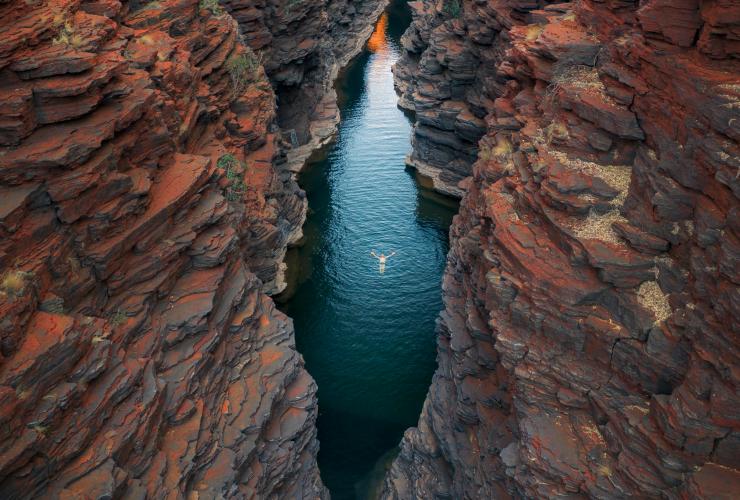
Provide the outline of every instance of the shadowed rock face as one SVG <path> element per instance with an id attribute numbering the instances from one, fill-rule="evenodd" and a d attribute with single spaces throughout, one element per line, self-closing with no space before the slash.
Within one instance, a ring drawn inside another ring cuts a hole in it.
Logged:
<path id="1" fill-rule="evenodd" d="M 340 117 L 334 83 L 339 71 L 360 52 L 371 34 L 376 21 L 387 4 L 388 0 L 366 0 L 355 2 L 335 0 L 329 2 L 310 0 L 222 0 L 221 4 L 238 22 L 244 42 L 256 52 L 277 94 L 277 124 L 280 128 L 280 157 L 278 161 L 281 181 L 293 192 L 297 190 L 295 177 L 312 153 L 329 142 L 334 137 Z M 251 260 L 263 263 L 258 267 L 251 266 L 265 283 L 269 283 L 269 293 L 282 292 L 287 285 L 284 278 L 285 267 L 282 263 L 287 245 L 297 244 L 303 238 L 302 227 L 305 222 L 308 206 L 303 192 L 299 190 L 298 196 L 289 196 L 274 207 L 288 223 L 280 225 L 277 239 L 261 236 L 263 245 L 252 245 Z"/>
<path id="2" fill-rule="evenodd" d="M 339 118 L 336 93 L 333 86 L 339 70 L 358 54 L 371 34 L 376 21 L 387 4 L 388 0 L 363 0 L 359 1 L 339 0 L 224 0 L 223 4 L 238 22 L 246 43 L 259 53 L 278 96 L 278 121 L 292 147 L 287 150 L 289 169 L 299 171 L 312 151 L 328 142 L 334 135 Z"/>
<path id="3" fill-rule="evenodd" d="M 0 425 L 0 498 L 206 495 L 210 497 L 313 498 L 327 495 L 316 469 L 316 388 L 295 349 L 291 321 L 276 309 L 266 294 L 280 289 L 280 262 L 305 215 L 305 202 L 280 151 L 274 92 L 256 56 L 241 42 L 236 22 L 219 8 L 196 0 L 137 2 L 62 0 L 0 3 Z"/>
<path id="4" fill-rule="evenodd" d="M 417 428 L 408 430 L 383 488 L 386 498 L 480 498 L 581 496 L 602 497 L 730 498 L 740 487 L 740 399 L 738 395 L 740 207 L 738 81 L 738 5 L 732 2 L 592 1 L 551 5 L 526 1 L 462 1 L 459 14 L 438 1 L 413 2 L 416 20 L 403 39 L 408 52 L 395 70 L 402 105 L 418 113 L 411 163 L 432 178 L 440 191 L 464 195 L 459 215 L 453 224 L 438 342 L 438 367 Z"/>

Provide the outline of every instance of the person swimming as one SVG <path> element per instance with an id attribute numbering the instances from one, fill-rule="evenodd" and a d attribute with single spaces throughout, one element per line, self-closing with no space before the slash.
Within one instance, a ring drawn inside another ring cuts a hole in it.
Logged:
<path id="1" fill-rule="evenodd" d="M 391 257 L 397 253 L 394 251 L 390 253 L 390 254 L 386 256 L 381 251 L 380 255 L 377 255 L 374 250 L 370 252 L 371 255 L 379 260 L 379 271 L 381 274 L 384 273 L 386 263 L 387 259 Z"/>

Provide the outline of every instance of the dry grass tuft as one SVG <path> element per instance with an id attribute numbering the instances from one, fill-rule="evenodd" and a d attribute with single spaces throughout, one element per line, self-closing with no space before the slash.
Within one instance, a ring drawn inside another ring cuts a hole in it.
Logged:
<path id="1" fill-rule="evenodd" d="M 75 32 L 74 25 L 69 21 L 65 21 L 62 27 L 55 38 L 51 41 L 55 45 L 62 45 L 76 49 L 80 47 L 84 44 L 84 40 L 80 35 Z"/>
<path id="2" fill-rule="evenodd" d="M 546 140 L 548 145 L 552 143 L 553 139 L 558 139 L 556 140 L 562 141 L 566 140 L 570 137 L 568 129 L 565 123 L 558 121 L 554 121 L 547 126 L 545 130 L 545 134 Z"/>
<path id="3" fill-rule="evenodd" d="M 565 63 L 556 64 L 553 75 L 552 80 L 545 93 L 545 101 L 550 103 L 554 100 L 560 89 L 565 87 L 581 91 L 590 91 L 598 93 L 603 101 L 612 106 L 616 106 L 615 101 L 606 93 L 606 89 L 598 74 L 597 69 L 592 66 L 577 64 L 569 65 Z"/>
<path id="4" fill-rule="evenodd" d="M 495 147 L 491 148 L 491 153 L 495 156 L 504 156 L 509 154 L 513 152 L 513 147 L 510 141 L 507 138 L 499 136 L 501 137 L 497 137 L 497 143 Z"/>
<path id="5" fill-rule="evenodd" d="M 525 32 L 525 39 L 530 42 L 538 39 L 541 34 L 544 30 L 545 26 L 538 24 L 527 25 Z"/>
<path id="6" fill-rule="evenodd" d="M 62 11 L 58 11 L 56 12 L 55 12 L 52 18 L 52 27 L 56 29 L 60 28 L 61 27 L 65 24 L 66 18 L 66 13 Z"/>
<path id="7" fill-rule="evenodd" d="M 656 281 L 646 281 L 639 286 L 637 297 L 638 303 L 647 309 L 652 311 L 656 319 L 656 324 L 662 322 L 671 315 L 672 311 L 666 296 L 662 291 Z"/>
<path id="8" fill-rule="evenodd" d="M 600 165 L 594 163 L 594 175 L 602 179 L 611 187 L 620 192 L 620 195 L 624 194 L 626 196 L 630 186 L 632 170 L 631 166 L 617 165 Z"/>
<path id="9" fill-rule="evenodd" d="M 617 208 L 622 206 L 627 196 L 631 180 L 632 167 L 624 165 L 605 165 L 569 157 L 565 152 L 552 150 L 548 152 L 563 165 L 571 169 L 579 171 L 594 177 L 598 177 L 619 193 L 617 197 L 610 203 Z"/>
<path id="10" fill-rule="evenodd" d="M 563 15 L 560 19 L 564 21 L 576 21 L 576 15 L 573 11 L 569 11 L 567 14 Z"/>
<path id="11" fill-rule="evenodd" d="M 624 244 L 612 227 L 615 222 L 628 222 L 616 209 L 602 214 L 597 214 L 592 208 L 586 218 L 575 222 L 572 227 L 575 234 L 579 239 L 593 239 L 611 243 Z"/>
<path id="12" fill-rule="evenodd" d="M 33 277 L 33 273 L 17 270 L 7 271 L 2 277 L 0 281 L 0 292 L 7 296 L 16 297 L 22 296 L 26 290 L 28 284 L 28 280 Z"/>
<path id="13" fill-rule="evenodd" d="M 2 285 L 3 290 L 20 292 L 24 289 L 25 285 L 25 279 L 20 273 L 16 272 L 11 272 L 3 276 Z"/>
<path id="14" fill-rule="evenodd" d="M 144 35 L 143 35 L 137 40 L 142 44 L 148 46 L 154 45 L 155 41 L 152 35 L 148 34 Z"/>
<path id="15" fill-rule="evenodd" d="M 560 71 L 558 71 L 554 74 L 552 83 L 559 84 L 563 84 L 567 83 L 570 87 L 583 90 L 590 89 L 604 90 L 605 88 L 603 83 L 599 77 L 597 69 L 594 67 L 582 65 L 573 65 L 567 67 Z"/>

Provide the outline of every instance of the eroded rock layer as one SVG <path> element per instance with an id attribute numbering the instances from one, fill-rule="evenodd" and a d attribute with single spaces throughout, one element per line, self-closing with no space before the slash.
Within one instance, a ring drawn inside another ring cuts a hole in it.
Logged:
<path id="1" fill-rule="evenodd" d="M 388 0 L 363 0 L 359 1 L 337 0 L 324 1 L 314 0 L 223 0 L 224 4 L 239 23 L 247 44 L 259 53 L 278 96 L 279 120 L 287 143 L 289 168 L 298 171 L 313 151 L 328 142 L 334 135 L 339 118 L 334 82 L 340 69 L 359 53 L 372 32 L 376 21 L 387 4 Z"/>
<path id="2" fill-rule="evenodd" d="M 289 216 L 302 202 L 292 178 L 280 171 L 274 93 L 255 55 L 241 41 L 236 22 L 214 2 L 187 0 L 145 2 L 106 0 L 0 1 L 0 497 L 5 498 L 194 498 L 313 498 L 326 495 L 316 467 L 316 387 L 294 347 L 292 324 L 264 293 L 271 290 L 294 221 Z"/>
<path id="3" fill-rule="evenodd" d="M 736 1 L 686 2 L 611 0 L 552 4 L 520 0 L 438 1 L 414 2 L 415 22 L 404 38 L 408 53 L 395 70 L 402 104 L 417 111 L 412 164 L 434 179 L 438 190 L 465 195 L 451 231 L 451 249 L 444 281 L 445 308 L 439 320 L 438 367 L 417 428 L 408 430 L 383 488 L 387 498 L 442 498 L 569 497 L 732 498 L 740 488 L 740 399 L 739 395 L 740 262 L 740 126 L 740 6 Z"/>

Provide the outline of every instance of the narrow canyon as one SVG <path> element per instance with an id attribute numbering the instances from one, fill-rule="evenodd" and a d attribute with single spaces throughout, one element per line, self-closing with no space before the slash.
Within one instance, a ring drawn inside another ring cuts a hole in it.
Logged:
<path id="1" fill-rule="evenodd" d="M 400 37 L 411 22 L 410 9 L 401 1 L 393 1 L 378 22 L 365 51 L 344 70 L 336 84 L 341 119 L 335 143 L 307 165 L 299 178 L 309 201 L 309 213 L 304 229 L 304 244 L 290 250 L 286 260 L 289 288 L 276 298 L 282 310 L 295 321 L 296 344 L 318 386 L 318 463 L 322 478 L 334 499 L 365 498 L 380 487 L 384 464 L 390 460 L 406 428 L 416 425 L 435 366 L 435 322 L 441 307 L 441 279 L 449 246 L 447 234 L 458 204 L 429 190 L 419 188 L 414 172 L 404 169 L 412 121 L 398 107 L 391 68 L 401 55 Z M 380 264 L 369 252 L 391 254 L 381 275 Z"/>
<path id="2" fill-rule="evenodd" d="M 740 0 L 392 0 L 0 0 L 0 498 L 292 498 L 474 499 L 539 498 L 738 498 L 740 484 Z M 374 252 L 394 252 L 381 275 Z"/>

